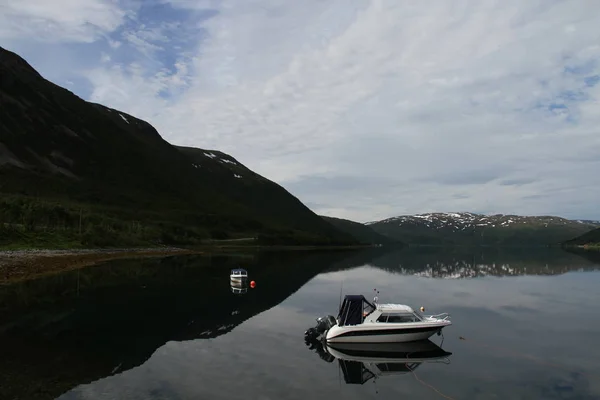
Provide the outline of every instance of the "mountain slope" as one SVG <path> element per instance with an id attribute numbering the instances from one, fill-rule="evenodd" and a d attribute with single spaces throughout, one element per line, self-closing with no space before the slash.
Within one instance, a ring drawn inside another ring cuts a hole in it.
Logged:
<path id="1" fill-rule="evenodd" d="M 363 243 L 374 244 L 389 244 L 394 243 L 399 244 L 400 242 L 387 236 L 377 233 L 370 227 L 360 223 L 345 219 L 325 216 L 321 216 L 324 220 L 328 222 L 339 230 L 347 233 L 353 236 L 354 238 Z"/>
<path id="2" fill-rule="evenodd" d="M 567 246 L 581 246 L 600 247 L 600 228 L 598 228 L 583 234 L 579 236 L 569 240 L 565 241 L 563 244 Z"/>
<path id="3" fill-rule="evenodd" d="M 510 215 L 485 215 L 469 213 L 432 213 L 409 216 L 401 216 L 366 224 L 377 232 L 411 244 L 442 245 L 543 245 L 558 244 L 566 240 L 580 235 L 600 226 L 600 222 L 584 221 L 574 221 L 552 216 L 533 217 Z"/>
<path id="4" fill-rule="evenodd" d="M 257 236 L 263 237 L 275 236 L 294 241 L 317 243 L 348 243 L 354 240 L 325 222 L 280 186 L 252 172 L 231 157 L 218 152 L 172 146 L 148 123 L 125 113 L 83 100 L 67 90 L 46 80 L 18 55 L 0 48 L 0 191 L 2 195 L 0 217 L 0 245 L 3 237 L 9 242 L 23 232 L 14 233 L 14 229 L 55 231 L 53 237 L 77 233 L 76 241 L 132 241 L 192 242 L 202 237 Z"/>

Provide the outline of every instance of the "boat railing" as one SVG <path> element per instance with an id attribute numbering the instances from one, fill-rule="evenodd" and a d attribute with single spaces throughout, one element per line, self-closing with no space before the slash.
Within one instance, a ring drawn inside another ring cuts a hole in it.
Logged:
<path id="1" fill-rule="evenodd" d="M 440 320 L 448 320 L 450 317 L 449 313 L 439 313 L 441 314 L 432 315 L 428 316 L 428 318 L 432 318 Z"/>
<path id="2" fill-rule="evenodd" d="M 447 365 L 451 363 L 449 357 L 443 357 L 442 359 L 432 360 L 427 361 L 427 362 L 432 363 L 436 363 L 445 364 Z"/>

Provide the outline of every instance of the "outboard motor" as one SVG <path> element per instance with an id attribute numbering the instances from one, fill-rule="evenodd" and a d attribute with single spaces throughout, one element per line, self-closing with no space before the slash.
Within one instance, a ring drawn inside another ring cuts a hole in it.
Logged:
<path id="1" fill-rule="evenodd" d="M 317 338 L 325 333 L 333 326 L 337 324 L 336 319 L 331 315 L 327 316 L 316 318 L 317 324 L 315 327 L 308 329 L 305 333 L 305 340 L 307 343 Z"/>

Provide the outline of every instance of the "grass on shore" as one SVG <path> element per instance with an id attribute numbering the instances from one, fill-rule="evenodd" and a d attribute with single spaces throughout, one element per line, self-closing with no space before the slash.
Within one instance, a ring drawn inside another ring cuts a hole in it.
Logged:
<path id="1" fill-rule="evenodd" d="M 568 248 L 575 249 L 592 250 L 596 251 L 600 251 L 600 243 L 586 243 L 588 244 L 573 245 L 569 244 L 562 246 L 566 249 L 570 249 Z"/>
<path id="2" fill-rule="evenodd" d="M 0 285 L 5 285 L 49 275 L 82 268 L 90 267 L 114 260 L 144 258 L 158 258 L 187 255 L 201 255 L 207 253 L 200 249 L 159 249 L 131 249 L 122 251 L 94 252 L 79 254 L 75 253 L 53 254 L 42 253 L 26 255 L 2 261 L 0 253 Z M 359 246 L 340 246 L 336 247 L 310 246 L 274 246 L 266 248 L 269 251 L 302 251 L 313 250 L 324 251 L 357 250 Z M 210 253 L 257 250 L 257 248 L 241 247 L 210 248 Z M 266 249 L 260 248 L 261 252 Z"/>

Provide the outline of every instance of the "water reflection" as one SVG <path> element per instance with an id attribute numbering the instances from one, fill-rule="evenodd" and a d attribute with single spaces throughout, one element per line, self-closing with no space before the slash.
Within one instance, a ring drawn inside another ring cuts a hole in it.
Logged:
<path id="1" fill-rule="evenodd" d="M 430 340 L 400 343 L 330 343 L 317 339 L 313 339 L 306 342 L 307 346 L 318 354 L 320 358 L 326 362 L 331 363 L 337 359 L 346 384 L 363 384 L 371 380 L 375 380 L 380 377 L 385 376 L 403 375 L 414 372 L 422 363 L 435 362 L 449 364 L 452 353 L 446 351 Z"/>
<path id="2" fill-rule="evenodd" d="M 324 269 L 341 269 L 362 264 L 364 258 L 356 252 L 340 251 L 313 253 L 261 253 L 254 255 L 189 256 L 160 259 L 121 261 L 0 287 L 0 398 L 42 398 L 52 399 L 76 385 L 119 373 L 144 363 L 161 346 L 170 341 L 184 341 L 215 338 L 230 332 L 244 321 L 280 303 Z M 231 267 L 252 266 L 253 277 L 261 286 L 249 291 L 244 287 L 232 287 L 227 281 Z"/>
<path id="3" fill-rule="evenodd" d="M 329 398 L 341 394 L 347 399 L 364 398 L 363 386 L 331 383 L 337 372 L 328 362 L 321 362 L 302 345 L 301 332 L 319 316 L 337 309 L 341 280 L 345 293 L 365 293 L 376 287 L 381 290 L 381 298 L 450 311 L 457 324 L 446 334 L 445 345 L 456 354 L 449 366 L 418 358 L 418 376 L 457 398 L 565 398 L 568 390 L 572 398 L 596 399 L 600 389 L 592 375 L 600 355 L 593 344 L 600 333 L 597 319 L 590 318 L 598 301 L 598 273 L 564 274 L 573 271 L 591 271 L 598 268 L 593 261 L 569 253 L 549 251 L 543 254 L 511 254 L 488 249 L 483 251 L 410 249 L 401 250 L 372 249 L 352 252 L 280 253 L 209 257 L 176 257 L 158 260 L 120 262 L 0 287 L 0 399 L 84 399 L 240 398 L 251 385 L 257 398 Z M 436 267 L 471 258 L 472 271 L 481 271 L 479 264 L 516 266 L 511 274 L 525 277 L 505 279 L 438 279 L 454 274 L 458 269 Z M 346 349 L 312 348 L 324 361 L 358 363 L 376 377 L 385 374 L 384 362 L 353 359 Z M 420 386 L 414 379 L 402 379 L 402 386 L 382 378 L 382 389 L 397 397 L 439 398 L 438 394 Z M 240 295 L 226 279 L 232 267 L 247 267 L 258 286 Z M 566 373 L 512 354 L 527 354 L 554 364 L 566 363 Z M 356 375 L 351 363 L 346 368 L 349 380 Z M 419 274 L 429 268 L 437 274 Z M 231 374 L 241 377 L 232 383 Z"/>
<path id="4" fill-rule="evenodd" d="M 452 248 L 422 247 L 412 247 L 405 249 L 393 249 L 389 251 L 385 250 L 373 255 L 369 265 L 391 273 L 423 277 L 452 279 L 471 278 L 490 276 L 556 275 L 574 271 L 592 271 L 600 269 L 600 262 L 587 253 L 571 253 L 555 248 L 512 249 L 479 247 L 475 248 L 462 247 Z"/>

